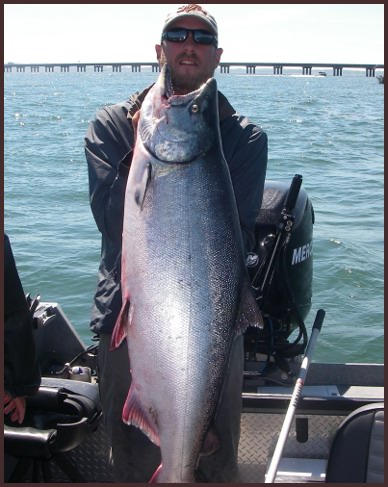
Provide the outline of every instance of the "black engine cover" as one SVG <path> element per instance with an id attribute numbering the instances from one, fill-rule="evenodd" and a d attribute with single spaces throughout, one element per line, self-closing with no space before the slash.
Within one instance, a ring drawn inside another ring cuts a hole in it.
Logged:
<path id="1" fill-rule="evenodd" d="M 275 325 L 275 329 L 282 332 L 284 339 L 300 324 L 300 318 L 305 319 L 311 309 L 313 269 L 313 235 L 314 213 L 312 205 L 304 189 L 300 188 L 296 203 L 292 213 L 294 221 L 289 240 L 284 243 L 280 251 L 276 253 L 273 270 L 269 277 L 269 282 L 263 297 L 258 301 L 264 316 L 269 317 Z M 256 239 L 256 247 L 255 252 L 259 255 L 259 260 L 256 266 L 248 269 L 253 280 L 263 262 L 269 259 L 274 249 L 282 213 L 290 185 L 282 182 L 266 181 L 261 210 L 256 221 L 255 233 Z M 260 271 L 255 283 L 263 281 L 265 272 Z"/>

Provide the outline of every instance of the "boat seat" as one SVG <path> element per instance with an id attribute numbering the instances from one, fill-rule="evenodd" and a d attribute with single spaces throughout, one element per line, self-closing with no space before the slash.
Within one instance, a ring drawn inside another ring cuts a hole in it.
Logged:
<path id="1" fill-rule="evenodd" d="M 347 416 L 338 428 L 330 448 L 325 481 L 329 483 L 384 483 L 384 403 L 375 403 L 360 407 Z"/>
<path id="2" fill-rule="evenodd" d="M 101 416 L 101 409 L 97 384 L 66 379 L 42 378 L 42 384 L 37 394 L 27 399 L 26 415 L 22 424 L 13 423 L 5 416 L 4 427 L 4 449 L 6 454 L 17 459 L 16 465 L 9 477 L 8 482 L 18 482 L 25 481 L 26 474 L 32 469 L 32 482 L 40 482 L 40 470 L 44 482 L 51 482 L 50 467 L 50 462 L 54 461 L 72 482 L 85 482 L 83 476 L 67 457 L 66 453 L 77 447 L 91 434 L 97 429 Z"/>

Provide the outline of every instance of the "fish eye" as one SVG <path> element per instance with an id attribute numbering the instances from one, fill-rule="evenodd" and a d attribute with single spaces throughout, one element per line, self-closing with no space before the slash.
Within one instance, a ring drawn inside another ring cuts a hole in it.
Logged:
<path id="1" fill-rule="evenodd" d="M 197 104 L 193 104 L 191 108 L 192 113 L 197 113 L 199 110 L 199 106 Z"/>

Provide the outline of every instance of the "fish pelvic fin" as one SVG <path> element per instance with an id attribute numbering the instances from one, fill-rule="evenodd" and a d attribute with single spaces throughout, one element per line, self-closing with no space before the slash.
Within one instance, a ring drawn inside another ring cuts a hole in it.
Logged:
<path id="1" fill-rule="evenodd" d="M 256 327 L 263 329 L 264 325 L 263 319 L 262 315 L 255 298 L 253 289 L 248 278 L 244 282 L 242 289 L 241 296 L 239 314 L 236 328 L 237 334 L 241 334 L 245 332 L 247 328 L 251 326 Z"/>
<path id="2" fill-rule="evenodd" d="M 139 400 L 132 383 L 123 409 L 122 418 L 124 423 L 138 427 L 147 435 L 152 442 L 158 446 L 160 446 L 160 439 L 157 425 L 158 421 L 158 415 L 156 410 L 154 410 L 151 406 L 147 411 Z"/>
<path id="3" fill-rule="evenodd" d="M 127 330 L 128 320 L 131 319 L 130 307 L 130 303 L 129 299 L 125 299 L 123 303 L 112 334 L 111 344 L 110 351 L 112 351 L 118 348 L 127 335 L 126 328 Z"/>

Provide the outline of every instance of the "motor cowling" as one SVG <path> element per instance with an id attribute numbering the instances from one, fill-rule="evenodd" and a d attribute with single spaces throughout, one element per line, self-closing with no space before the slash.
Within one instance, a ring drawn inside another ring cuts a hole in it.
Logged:
<path id="1" fill-rule="evenodd" d="M 259 256 L 254 266 L 248 266 L 253 285 L 257 292 L 257 300 L 265 321 L 265 328 L 260 334 L 258 351 L 266 353 L 272 346 L 272 351 L 278 351 L 283 349 L 290 334 L 296 329 L 304 326 L 304 320 L 310 312 L 312 297 L 313 261 L 313 235 L 314 213 L 312 205 L 304 189 L 300 187 L 292 212 L 286 213 L 286 200 L 291 186 L 285 182 L 266 181 L 264 190 L 262 206 L 256 221 L 255 231 L 256 243 L 255 253 Z M 291 231 L 285 232 L 284 225 L 291 224 Z M 279 237 L 281 233 L 286 234 Z"/>

